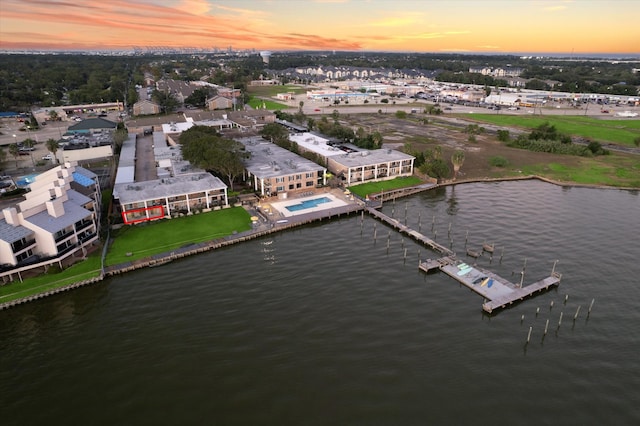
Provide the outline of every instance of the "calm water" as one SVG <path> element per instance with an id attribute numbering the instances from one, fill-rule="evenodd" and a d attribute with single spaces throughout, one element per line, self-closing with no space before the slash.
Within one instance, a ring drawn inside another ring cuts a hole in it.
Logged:
<path id="1" fill-rule="evenodd" d="M 535 181 L 453 186 L 385 205 L 385 212 L 415 227 L 445 243 L 449 240 L 464 259 L 466 233 L 470 247 L 479 248 L 484 241 L 496 243 L 495 258 L 481 257 L 479 263 L 517 282 L 526 258 L 525 284 L 549 275 L 555 259 L 563 276 L 560 287 L 489 318 L 481 313 L 482 299 L 443 274 L 426 275 L 418 271 L 417 261 L 435 254 L 398 235 L 365 215 L 307 227 L 108 280 L 97 285 L 0 312 L 0 411 L 3 424 L 243 424 L 305 425 L 546 424 L 640 424 L 640 279 L 638 230 L 640 195 L 636 192 L 557 187 Z M 524 345 L 530 325 L 533 329 L 530 344 Z M 550 319 L 549 333 L 543 338 L 545 320 Z M 589 318 L 586 314 L 592 298 L 596 300 Z M 579 305 L 582 309 L 576 321 L 572 319 Z"/>

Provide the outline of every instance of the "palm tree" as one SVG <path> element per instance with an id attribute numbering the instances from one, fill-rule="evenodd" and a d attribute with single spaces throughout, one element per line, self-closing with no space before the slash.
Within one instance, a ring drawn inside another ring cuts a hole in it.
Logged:
<path id="1" fill-rule="evenodd" d="M 15 143 L 10 145 L 9 146 L 9 152 L 14 158 L 16 162 L 16 170 L 18 167 L 18 161 L 19 153 L 20 153 L 18 145 Z"/>
<path id="2" fill-rule="evenodd" d="M 59 149 L 59 142 L 55 139 L 51 138 L 46 141 L 46 146 L 49 151 L 53 154 L 54 160 L 54 164 L 57 164 L 58 162 L 56 154 L 58 149 Z"/>
<path id="3" fill-rule="evenodd" d="M 452 155 L 451 158 L 452 164 L 453 162 L 454 174 L 453 179 L 455 180 L 458 172 L 462 166 L 464 162 L 465 158 L 464 152 L 460 150 L 456 150 Z"/>
<path id="4" fill-rule="evenodd" d="M 25 148 L 29 149 L 29 153 L 32 160 L 33 165 L 35 166 L 35 161 L 33 157 L 33 152 L 32 148 L 33 148 L 36 142 L 33 139 L 29 138 L 28 138 L 23 141 L 23 147 L 27 147 Z"/>
<path id="5" fill-rule="evenodd" d="M 0 146 L 0 168 L 2 168 L 2 166 L 4 163 L 6 159 L 7 154 L 5 151 L 3 146 Z"/>

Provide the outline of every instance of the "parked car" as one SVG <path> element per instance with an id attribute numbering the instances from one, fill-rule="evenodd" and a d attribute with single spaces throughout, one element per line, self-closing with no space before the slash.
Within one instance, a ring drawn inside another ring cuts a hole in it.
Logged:
<path id="1" fill-rule="evenodd" d="M 49 160 L 49 161 L 53 160 L 53 156 L 52 154 L 48 154 L 44 156 L 43 155 L 42 160 Z"/>

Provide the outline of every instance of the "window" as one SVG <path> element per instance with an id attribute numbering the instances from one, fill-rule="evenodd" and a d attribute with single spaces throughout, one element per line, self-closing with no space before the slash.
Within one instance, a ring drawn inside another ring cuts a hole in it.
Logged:
<path id="1" fill-rule="evenodd" d="M 276 189 L 276 191 L 280 192 L 284 191 L 284 186 L 278 186 Z"/>
<path id="2" fill-rule="evenodd" d="M 310 187 L 314 185 L 313 181 L 307 181 L 306 184 L 307 187 Z"/>
<path id="3" fill-rule="evenodd" d="M 276 183 L 283 183 L 284 181 L 284 177 L 277 177 L 276 179 Z"/>
<path id="4" fill-rule="evenodd" d="M 290 184 L 289 186 L 289 190 L 293 190 L 294 188 L 294 184 Z"/>

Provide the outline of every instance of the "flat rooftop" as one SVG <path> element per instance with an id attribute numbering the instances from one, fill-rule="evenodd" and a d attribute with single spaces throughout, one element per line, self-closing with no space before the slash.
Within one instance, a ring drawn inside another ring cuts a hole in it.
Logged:
<path id="1" fill-rule="evenodd" d="M 115 198 L 119 199 L 120 203 L 125 204 L 169 197 L 186 194 L 215 190 L 222 190 L 228 187 L 218 178 L 207 172 L 203 172 L 141 182 L 116 184 L 113 193 Z"/>
<path id="2" fill-rule="evenodd" d="M 289 139 L 297 144 L 305 150 L 316 153 L 326 158 L 337 155 L 343 154 L 346 152 L 334 146 L 326 144 L 330 140 L 308 132 L 304 133 L 289 135 Z"/>
<path id="3" fill-rule="evenodd" d="M 372 150 L 353 152 L 331 157 L 332 160 L 346 167 L 358 167 L 389 162 L 402 161 L 416 158 L 412 156 L 393 149 L 379 149 L 377 150 Z"/>
<path id="4" fill-rule="evenodd" d="M 248 171 L 255 176 L 266 179 L 286 175 L 323 171 L 327 169 L 307 159 L 278 146 L 259 137 L 253 137 L 251 138 L 244 138 L 239 140 L 251 154 L 250 158 L 245 160 L 245 166 Z"/>

